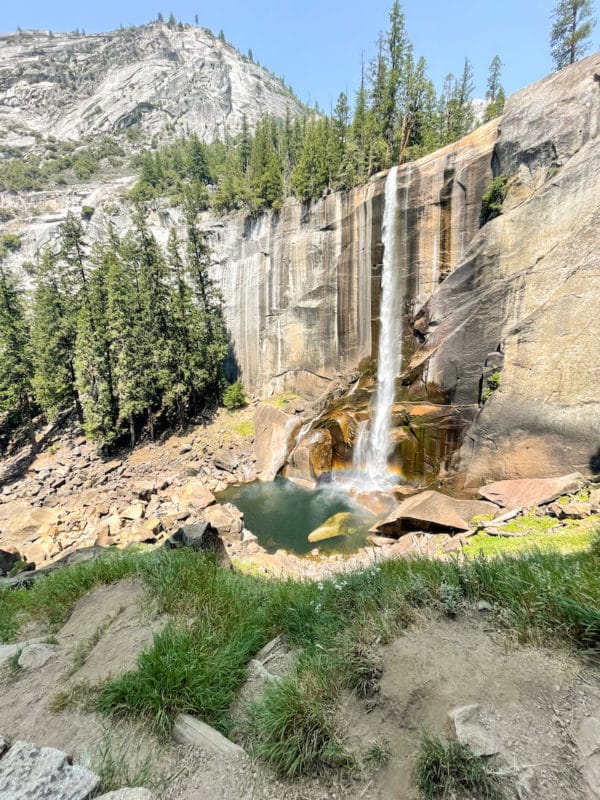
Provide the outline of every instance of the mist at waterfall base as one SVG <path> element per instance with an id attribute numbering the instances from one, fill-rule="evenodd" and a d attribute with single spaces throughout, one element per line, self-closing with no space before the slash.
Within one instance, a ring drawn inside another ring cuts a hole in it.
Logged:
<path id="1" fill-rule="evenodd" d="M 352 502 L 348 495 L 329 484 L 312 489 L 305 489 L 279 476 L 272 482 L 254 482 L 249 484 L 232 486 L 217 495 L 219 502 L 232 502 L 244 515 L 244 524 L 258 539 L 259 544 L 272 554 L 280 548 L 301 555 L 306 555 L 317 546 L 321 553 L 351 554 L 367 543 L 366 537 L 373 522 L 372 516 Z M 351 513 L 356 532 L 313 543 L 308 541 L 308 535 L 332 516 L 341 512 Z"/>

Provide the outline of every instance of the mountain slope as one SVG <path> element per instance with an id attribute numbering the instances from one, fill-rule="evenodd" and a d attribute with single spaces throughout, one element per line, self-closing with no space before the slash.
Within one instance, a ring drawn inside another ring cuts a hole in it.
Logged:
<path id="1" fill-rule="evenodd" d="M 251 125 L 266 114 L 280 118 L 300 112 L 301 105 L 280 79 L 243 56 L 208 30 L 189 26 L 171 28 L 165 23 L 153 22 L 141 27 L 124 29 L 104 34 L 56 34 L 40 31 L 25 31 L 0 37 L 0 137 L 7 145 L 20 148 L 32 145 L 40 134 L 74 140 L 100 133 L 115 134 L 136 130 L 145 136 L 167 132 L 172 137 L 195 131 L 204 142 L 239 132 L 244 114 Z"/>

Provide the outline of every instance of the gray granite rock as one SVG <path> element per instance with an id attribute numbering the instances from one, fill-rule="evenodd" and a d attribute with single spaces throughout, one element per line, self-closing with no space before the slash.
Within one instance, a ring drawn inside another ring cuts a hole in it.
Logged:
<path id="1" fill-rule="evenodd" d="M 53 748 L 41 747 L 22 741 L 16 741 L 0 761 L 0 797 L 4 800 L 86 800 L 101 782 L 99 776 L 87 769 L 72 765 L 67 754 Z"/>

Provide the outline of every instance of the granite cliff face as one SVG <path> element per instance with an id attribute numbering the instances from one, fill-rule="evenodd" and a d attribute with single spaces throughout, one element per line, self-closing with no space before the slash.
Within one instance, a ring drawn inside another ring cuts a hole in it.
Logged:
<path id="1" fill-rule="evenodd" d="M 289 202 L 277 214 L 265 214 L 254 220 L 235 217 L 224 221 L 205 219 L 215 257 L 215 275 L 221 284 L 236 357 L 245 384 L 256 390 L 271 381 L 282 388 L 290 385 L 305 391 L 311 382 L 318 388 L 338 374 L 354 369 L 376 352 L 382 255 L 381 232 L 385 173 L 350 191 L 334 193 L 313 204 Z M 400 170 L 397 178 L 402 207 L 397 222 L 401 258 L 398 265 L 406 284 L 407 307 L 398 313 L 414 314 L 455 267 L 478 229 L 482 195 L 491 178 L 491 154 L 496 135 L 496 123 L 489 123 L 461 141 Z"/>
<path id="2" fill-rule="evenodd" d="M 408 477 L 423 480 L 451 474 L 459 484 L 475 485 L 486 479 L 598 471 L 600 458 L 600 361 L 597 343 L 600 336 L 600 200 L 597 192 L 600 176 L 600 56 L 594 56 L 517 93 L 508 103 L 504 116 L 452 146 L 398 171 L 400 259 L 398 265 L 405 283 L 404 365 L 394 410 L 396 459 Z M 237 358 L 245 381 L 256 388 L 277 377 L 280 388 L 294 386 L 295 370 L 305 391 L 308 371 L 329 379 L 362 363 L 364 370 L 348 396 L 337 400 L 317 424 L 332 431 L 336 462 L 348 464 L 358 422 L 366 417 L 374 383 L 367 362 L 377 352 L 383 176 L 375 176 L 368 184 L 350 192 L 330 196 L 308 207 L 289 203 L 280 214 L 252 222 L 232 221 L 213 233 Z M 510 186 L 501 216 L 480 228 L 481 199 L 493 175 L 506 175 Z"/>
<path id="3" fill-rule="evenodd" d="M 124 29 L 104 34 L 54 34 L 42 31 L 25 31 L 0 37 L 0 137 L 4 145 L 23 148 L 33 146 L 37 135 L 76 140 L 101 133 L 120 134 L 135 126 L 145 137 L 167 131 L 172 138 L 194 131 L 202 140 L 209 141 L 239 132 L 244 114 L 251 126 L 266 114 L 284 119 L 288 111 L 293 115 L 300 111 L 299 103 L 278 78 L 249 60 L 205 29 L 191 26 L 170 28 L 167 24 L 155 22 L 141 27 Z"/>

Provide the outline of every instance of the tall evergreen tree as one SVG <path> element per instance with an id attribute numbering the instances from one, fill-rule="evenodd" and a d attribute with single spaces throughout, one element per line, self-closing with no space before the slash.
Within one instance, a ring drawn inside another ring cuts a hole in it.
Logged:
<path id="1" fill-rule="evenodd" d="M 486 122 L 501 115 L 503 111 L 505 103 L 505 93 L 500 81 L 501 76 L 502 62 L 497 54 L 493 59 L 490 65 L 487 85 L 486 98 L 488 102 L 484 116 L 484 121 Z"/>
<path id="2" fill-rule="evenodd" d="M 556 69 L 561 69 L 581 58 L 588 50 L 590 46 L 589 38 L 597 20 L 593 17 L 593 5 L 591 0 L 560 0 L 554 8 L 552 14 L 553 24 L 550 37 L 551 54 L 555 64 Z"/>
<path id="3" fill-rule="evenodd" d="M 33 450 L 37 449 L 33 420 L 33 388 L 32 384 L 33 368 L 28 327 L 20 290 L 0 261 L 0 410 L 19 413 L 26 422 L 31 445 Z"/>
<path id="4" fill-rule="evenodd" d="M 35 270 L 31 333 L 34 370 L 33 383 L 37 402 L 49 419 L 53 419 L 61 410 L 75 403 L 80 421 L 84 420 L 76 389 L 74 360 L 77 325 L 77 310 L 76 299 L 69 292 L 61 277 L 61 271 L 58 256 L 46 247 L 38 260 Z"/>

